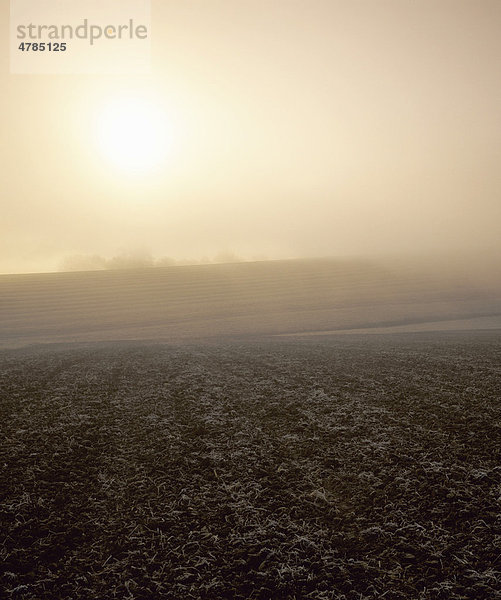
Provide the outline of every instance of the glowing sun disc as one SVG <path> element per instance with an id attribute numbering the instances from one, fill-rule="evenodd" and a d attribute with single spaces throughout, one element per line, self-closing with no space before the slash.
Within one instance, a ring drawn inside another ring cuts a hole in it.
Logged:
<path id="1" fill-rule="evenodd" d="M 170 133 L 165 113 L 157 106 L 144 99 L 131 97 L 118 99 L 108 104 L 102 111 L 98 119 L 97 128 L 98 143 L 103 157 L 117 167 L 125 171 L 143 171 L 155 168 L 163 163 L 171 150 L 172 137 Z"/>

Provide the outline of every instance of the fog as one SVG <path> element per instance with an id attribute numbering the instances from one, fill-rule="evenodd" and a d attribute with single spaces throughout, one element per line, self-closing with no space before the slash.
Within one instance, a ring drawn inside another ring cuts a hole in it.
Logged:
<path id="1" fill-rule="evenodd" d="M 88 76 L 9 75 L 7 49 L 3 49 L 0 81 L 1 161 L 0 273 L 123 267 L 141 257 L 144 266 L 188 262 L 221 262 L 220 258 L 248 260 L 330 256 L 440 258 L 442 264 L 496 264 L 501 255 L 501 178 L 498 159 L 501 154 L 501 37 L 501 3 L 496 0 L 377 0 L 194 0 L 189 2 L 153 0 L 152 74 L 147 76 Z M 140 175 L 118 169 L 101 154 L 94 125 L 107 103 L 131 93 L 149 98 L 164 111 L 172 136 L 172 149 L 160 166 Z M 1 4 L 3 39 L 8 37 L 8 3 Z"/>

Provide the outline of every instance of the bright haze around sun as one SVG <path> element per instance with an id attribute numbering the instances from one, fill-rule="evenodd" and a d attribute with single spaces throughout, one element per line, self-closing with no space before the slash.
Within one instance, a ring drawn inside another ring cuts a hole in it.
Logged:
<path id="1" fill-rule="evenodd" d="M 111 257 L 136 252 L 179 260 L 212 257 L 224 251 L 248 259 L 324 256 L 441 255 L 501 256 L 501 187 L 501 79 L 498 72 L 501 61 L 501 2 L 494 0 L 424 0 L 420 2 L 357 0 L 194 0 L 189 2 L 152 0 L 152 66 L 150 75 L 10 75 L 6 58 L 1 77 L 2 209 L 0 224 L 0 273 L 59 270 L 69 256 Z M 8 5 L 0 9 L 4 37 L 8 37 Z"/>

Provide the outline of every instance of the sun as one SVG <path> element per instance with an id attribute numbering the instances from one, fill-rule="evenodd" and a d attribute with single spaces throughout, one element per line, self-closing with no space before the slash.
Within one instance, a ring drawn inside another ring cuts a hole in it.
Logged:
<path id="1" fill-rule="evenodd" d="M 122 171 L 130 173 L 150 171 L 159 167 L 165 162 L 172 150 L 172 135 L 166 113 L 161 106 L 148 99 L 134 96 L 128 96 L 113 99 L 102 108 L 97 119 L 97 136 L 100 153 L 104 159 Z"/>

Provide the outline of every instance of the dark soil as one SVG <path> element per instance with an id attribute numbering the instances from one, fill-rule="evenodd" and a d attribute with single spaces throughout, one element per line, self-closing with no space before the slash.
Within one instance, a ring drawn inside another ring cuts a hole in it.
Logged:
<path id="1" fill-rule="evenodd" d="M 124 345 L 37 348 L 0 353 L 1 465 L 0 597 L 11 599 L 291 599 L 337 600 L 500 599 L 501 523 L 501 337 L 497 334 L 436 336 L 389 336 L 298 341 L 233 343 L 206 346 Z"/>

